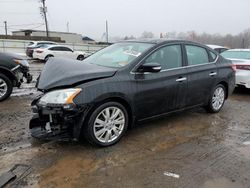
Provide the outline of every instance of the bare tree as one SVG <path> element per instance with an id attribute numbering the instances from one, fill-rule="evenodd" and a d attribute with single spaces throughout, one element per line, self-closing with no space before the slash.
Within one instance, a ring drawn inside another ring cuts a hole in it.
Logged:
<path id="1" fill-rule="evenodd" d="M 189 40 L 199 42 L 205 44 L 212 44 L 224 46 L 230 48 L 250 48 L 250 28 L 248 29 L 247 29 L 237 35 L 225 34 L 227 35 L 216 34 L 200 33 L 202 34 L 197 33 L 194 31 L 182 32 L 178 33 L 174 32 L 167 32 L 166 34 L 166 38 L 175 38 Z"/>
<path id="2" fill-rule="evenodd" d="M 151 32 L 144 31 L 141 35 L 140 39 L 141 38 L 154 38 L 154 34 Z"/>

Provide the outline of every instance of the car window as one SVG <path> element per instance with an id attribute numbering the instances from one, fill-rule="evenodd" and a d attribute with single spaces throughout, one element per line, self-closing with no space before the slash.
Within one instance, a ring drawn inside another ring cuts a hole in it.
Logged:
<path id="1" fill-rule="evenodd" d="M 43 42 L 38 42 L 37 45 L 38 45 L 47 44 Z"/>
<path id="2" fill-rule="evenodd" d="M 56 43 L 50 42 L 38 42 L 37 45 L 50 44 L 54 44 Z"/>
<path id="3" fill-rule="evenodd" d="M 186 49 L 188 61 L 188 65 L 196 65 L 209 63 L 209 61 L 208 54 L 206 49 L 198 46 L 190 45 L 186 45 Z"/>
<path id="4" fill-rule="evenodd" d="M 53 47 L 49 48 L 49 50 L 56 51 L 61 51 L 61 47 Z"/>
<path id="5" fill-rule="evenodd" d="M 72 51 L 70 48 L 66 47 L 60 47 L 61 51 Z"/>
<path id="6" fill-rule="evenodd" d="M 33 45 L 35 43 L 33 42 L 29 42 L 28 45 L 29 46 Z"/>
<path id="7" fill-rule="evenodd" d="M 145 61 L 145 63 L 159 63 L 161 66 L 162 70 L 170 69 L 173 68 L 177 68 L 182 66 L 182 55 L 181 46 L 179 45 L 168 45 L 170 46 L 166 46 L 159 49 L 150 55 Z"/>
<path id="8" fill-rule="evenodd" d="M 215 53 L 209 50 L 210 55 L 211 57 L 211 61 L 209 62 L 214 62 L 216 60 L 217 56 Z"/>
<path id="9" fill-rule="evenodd" d="M 108 67 L 115 67 L 113 68 L 123 67 L 130 64 L 132 62 L 148 49 L 154 45 L 149 43 L 133 42 L 120 42 L 122 43 L 117 43 L 109 46 L 95 53 L 84 60 L 84 62 L 98 65 Z"/>
<path id="10" fill-rule="evenodd" d="M 250 60 L 250 51 L 235 51 L 227 50 L 229 51 L 225 51 L 222 53 L 221 54 L 224 58 L 239 59 L 243 59 Z"/>

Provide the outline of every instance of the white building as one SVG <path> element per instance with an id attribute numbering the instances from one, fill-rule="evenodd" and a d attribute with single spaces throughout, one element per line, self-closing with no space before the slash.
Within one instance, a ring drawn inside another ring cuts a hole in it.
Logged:
<path id="1" fill-rule="evenodd" d="M 59 37 L 64 41 L 67 43 L 84 43 L 82 39 L 82 35 L 81 34 L 65 32 L 49 31 L 49 37 Z M 42 37 L 46 36 L 46 31 L 40 30 L 20 30 L 18 31 L 13 31 L 12 34 L 16 36 L 33 36 Z"/>

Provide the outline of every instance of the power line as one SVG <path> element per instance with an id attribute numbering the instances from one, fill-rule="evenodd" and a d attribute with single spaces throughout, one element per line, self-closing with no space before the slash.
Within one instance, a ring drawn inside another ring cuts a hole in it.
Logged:
<path id="1" fill-rule="evenodd" d="M 27 0 L 1 0 L 0 3 L 25 3 L 23 2 L 30 3 L 32 1 L 34 0 L 30 0 L 30 2 L 27 2 Z"/>
<path id="2" fill-rule="evenodd" d="M 33 24 L 27 24 L 13 25 L 8 25 L 8 28 L 11 28 L 16 27 L 14 28 L 18 27 L 29 26 L 35 26 L 36 27 L 38 25 L 44 25 L 44 23 L 35 23 Z M 6 27 L 4 26 L 0 26 L 1 27 Z"/>
<path id="3" fill-rule="evenodd" d="M 45 25 L 44 23 L 39 25 L 38 26 L 26 28 L 28 30 L 30 30 L 38 28 Z M 23 28 L 20 28 L 8 26 L 8 30 L 14 31 L 12 30 L 19 30 Z M 0 26 L 0 28 L 4 28 L 6 26 Z"/>
<path id="4" fill-rule="evenodd" d="M 0 14 L 5 14 L 3 15 L 7 14 L 18 15 L 35 15 L 38 13 L 30 12 L 0 12 Z"/>
<path id="5" fill-rule="evenodd" d="M 25 24 L 11 25 L 8 26 L 27 26 L 38 25 L 43 24 L 44 26 L 44 23 L 33 23 L 29 24 Z"/>

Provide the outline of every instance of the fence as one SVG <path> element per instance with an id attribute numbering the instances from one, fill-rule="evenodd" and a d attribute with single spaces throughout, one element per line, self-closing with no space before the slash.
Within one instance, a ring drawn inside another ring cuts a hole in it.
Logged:
<path id="1" fill-rule="evenodd" d="M 20 40 L 4 39 L 0 39 L 0 52 L 9 52 L 21 54 L 25 54 L 26 48 L 28 45 L 30 41 L 26 40 Z M 105 45 L 87 44 L 73 43 L 62 43 L 62 45 L 68 46 L 74 50 L 78 51 L 95 52 L 107 46 Z"/>

